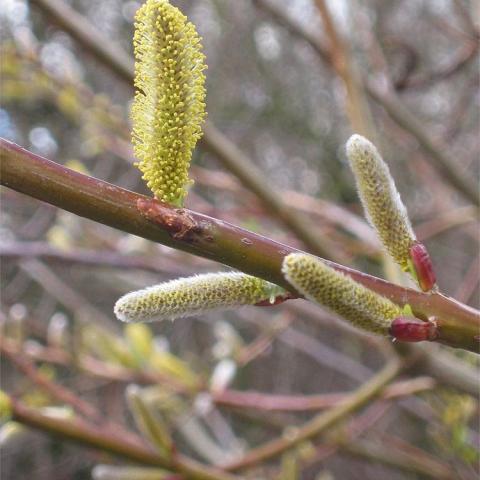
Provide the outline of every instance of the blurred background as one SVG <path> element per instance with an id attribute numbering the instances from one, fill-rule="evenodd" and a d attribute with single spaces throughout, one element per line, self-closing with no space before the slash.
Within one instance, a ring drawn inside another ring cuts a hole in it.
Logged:
<path id="1" fill-rule="evenodd" d="M 477 189 L 479 169 L 479 101 L 478 76 L 479 2 L 458 0 L 256 1 L 199 0 L 171 2 L 185 13 L 201 34 L 207 61 L 207 119 L 259 169 L 263 189 L 274 192 L 279 203 L 303 223 L 301 230 L 278 217 L 270 202 L 213 147 L 209 136 L 194 151 L 192 175 L 195 181 L 186 206 L 296 247 L 315 251 L 303 231 L 310 231 L 326 257 L 398 283 L 410 285 L 382 253 L 375 235 L 365 221 L 343 147 L 351 133 L 361 132 L 376 142 L 389 165 L 418 236 L 430 250 L 441 291 L 478 309 L 480 273 L 478 211 L 470 192 Z M 266 440 L 288 433 L 312 417 L 315 411 L 264 411 L 257 403 L 238 405 L 215 397 L 215 392 L 244 390 L 263 392 L 278 400 L 278 395 L 302 396 L 346 392 L 356 388 L 384 364 L 384 348 L 318 307 L 298 299 L 273 308 L 250 308 L 125 329 L 113 316 L 113 304 L 123 293 L 177 277 L 217 270 L 224 267 L 72 215 L 2 187 L 0 245 L 1 264 L 2 388 L 39 409 L 56 407 L 59 415 L 71 416 L 71 409 L 35 381 L 39 375 L 66 387 L 114 421 L 135 428 L 125 405 L 124 387 L 131 382 L 149 385 L 179 449 L 206 463 L 225 463 Z M 149 194 L 136 167 L 130 140 L 129 110 L 133 91 L 127 75 L 115 69 L 72 33 L 72 27 L 60 20 L 54 9 L 69 7 L 97 30 L 130 66 L 134 15 L 142 2 L 113 0 L 39 1 L 3 0 L 0 12 L 0 135 L 56 162 L 139 193 Z M 478 472 L 478 397 L 425 376 L 412 376 L 400 399 L 376 401 L 332 432 L 328 442 L 307 443 L 293 453 L 297 477 L 280 477 L 278 457 L 250 478 L 352 479 L 377 478 L 474 478 Z M 115 462 L 112 458 L 8 423 L 2 427 L 2 479 L 88 479 L 95 464 Z M 441 348 L 469 367 L 479 365 L 474 355 Z M 339 445 L 335 433 L 351 439 Z M 82 23 L 66 11 L 74 27 Z"/>

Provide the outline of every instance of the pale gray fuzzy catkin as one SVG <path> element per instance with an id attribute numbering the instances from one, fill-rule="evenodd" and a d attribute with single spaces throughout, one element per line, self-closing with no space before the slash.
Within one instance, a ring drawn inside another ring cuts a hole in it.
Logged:
<path id="1" fill-rule="evenodd" d="M 387 251 L 396 262 L 401 266 L 404 271 L 408 271 L 410 257 L 409 250 L 416 240 L 407 212 L 394 183 L 388 167 L 373 144 L 365 138 L 359 135 L 354 135 L 347 141 L 346 150 L 352 170 L 355 176 L 358 192 L 368 220 L 379 236 L 382 243 Z"/>
<path id="2" fill-rule="evenodd" d="M 180 318 L 208 312 L 215 310 L 228 309 L 243 305 L 252 305 L 265 300 L 273 300 L 284 291 L 281 287 L 256 277 L 238 272 L 204 274 L 186 278 L 181 278 L 126 294 L 117 301 L 114 308 L 115 314 L 119 320 L 127 322 L 147 322 L 159 320 Z"/>

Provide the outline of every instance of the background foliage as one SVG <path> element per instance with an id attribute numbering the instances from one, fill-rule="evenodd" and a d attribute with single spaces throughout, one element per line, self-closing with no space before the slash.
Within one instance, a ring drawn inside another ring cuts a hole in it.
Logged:
<path id="1" fill-rule="evenodd" d="M 3 188 L 1 240 L 1 316 L 3 335 L 2 388 L 39 407 L 65 404 L 14 368 L 16 355 L 35 360 L 35 373 L 66 386 L 111 420 L 134 428 L 124 401 L 126 383 L 152 383 L 163 417 L 180 450 L 205 462 L 222 463 L 268 439 L 288 432 L 312 416 L 312 412 L 270 412 L 211 401 L 231 371 L 230 388 L 281 394 L 309 395 L 353 390 L 384 363 L 382 353 L 369 338 L 352 331 L 321 309 L 298 300 L 275 308 L 249 308 L 185 320 L 123 329 L 111 313 L 115 300 L 125 292 L 179 276 L 220 269 L 216 264 L 112 230 Z M 208 118 L 264 171 L 263 181 L 282 195 L 342 263 L 400 282 L 400 277 L 379 250 L 378 242 L 364 221 L 342 146 L 353 130 L 347 113 L 349 100 L 342 81 L 305 41 L 278 23 L 265 6 L 272 3 L 301 26 L 329 43 L 315 3 L 305 0 L 287 2 L 202 0 L 175 2 L 202 34 L 207 58 Z M 31 2 L 8 0 L 1 12 L 1 82 L 0 135 L 35 152 L 128 189 L 148 193 L 132 163 L 128 114 L 133 91 Z M 355 2 L 330 2 L 333 19 L 349 43 L 362 78 L 385 83 L 389 77 L 403 103 L 415 114 L 431 137 L 440 140 L 460 173 L 478 181 L 478 22 L 475 2 L 432 0 L 385 1 L 364 0 Z M 478 398 L 421 377 L 423 391 L 400 400 L 374 402 L 355 419 L 363 435 L 355 442 L 351 424 L 342 434 L 341 448 L 335 436 L 329 436 L 335 455 L 322 442 L 308 443 L 282 460 L 284 478 L 293 478 L 289 464 L 297 463 L 299 478 L 413 478 L 420 473 L 403 472 L 402 461 L 385 466 L 386 453 L 398 452 L 441 463 L 461 478 L 473 478 L 478 464 Z M 412 135 L 405 133 L 377 103 L 369 102 L 380 145 L 407 206 L 417 235 L 429 248 L 443 292 L 478 308 L 479 254 L 477 212 L 440 174 Z M 192 174 L 196 182 L 186 206 L 245 227 L 294 246 L 303 246 L 245 186 L 226 170 L 219 159 L 201 145 L 195 152 Z M 3 478 L 79 478 L 89 478 L 92 466 L 112 460 L 104 454 L 82 449 L 27 430 L 12 432 L 12 423 L 3 426 L 2 468 Z M 132 53 L 132 20 L 138 1 L 70 2 L 114 44 Z M 468 364 L 477 362 L 470 356 L 456 352 Z M 374 456 L 385 448 L 383 459 Z"/>

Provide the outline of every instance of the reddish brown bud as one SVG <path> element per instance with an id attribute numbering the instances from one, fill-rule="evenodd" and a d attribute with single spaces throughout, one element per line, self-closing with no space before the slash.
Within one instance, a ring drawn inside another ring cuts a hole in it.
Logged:
<path id="1" fill-rule="evenodd" d="M 424 291 L 430 291 L 435 286 L 436 278 L 431 260 L 426 247 L 420 243 L 416 243 L 411 246 L 409 252 L 420 288 Z"/>
<path id="2" fill-rule="evenodd" d="M 430 321 L 422 321 L 414 317 L 401 316 L 403 317 L 398 317 L 393 320 L 390 327 L 390 335 L 396 339 L 403 342 L 409 342 L 432 341 L 437 337 L 437 328 L 435 323 Z"/>

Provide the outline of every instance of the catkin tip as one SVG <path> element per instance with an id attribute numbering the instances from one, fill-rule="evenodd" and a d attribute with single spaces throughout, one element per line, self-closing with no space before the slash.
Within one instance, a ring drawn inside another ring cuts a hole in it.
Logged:
<path id="1" fill-rule="evenodd" d="M 358 134 L 353 134 L 348 140 L 346 144 L 346 152 L 350 159 L 354 155 L 360 150 L 364 150 L 372 149 L 376 151 L 376 147 L 366 138 Z"/>
<path id="2" fill-rule="evenodd" d="M 131 292 L 118 299 L 114 306 L 114 313 L 118 320 L 128 323 L 137 321 L 136 319 L 129 314 L 130 309 L 128 309 L 135 297 L 134 294 L 137 292 Z"/>

